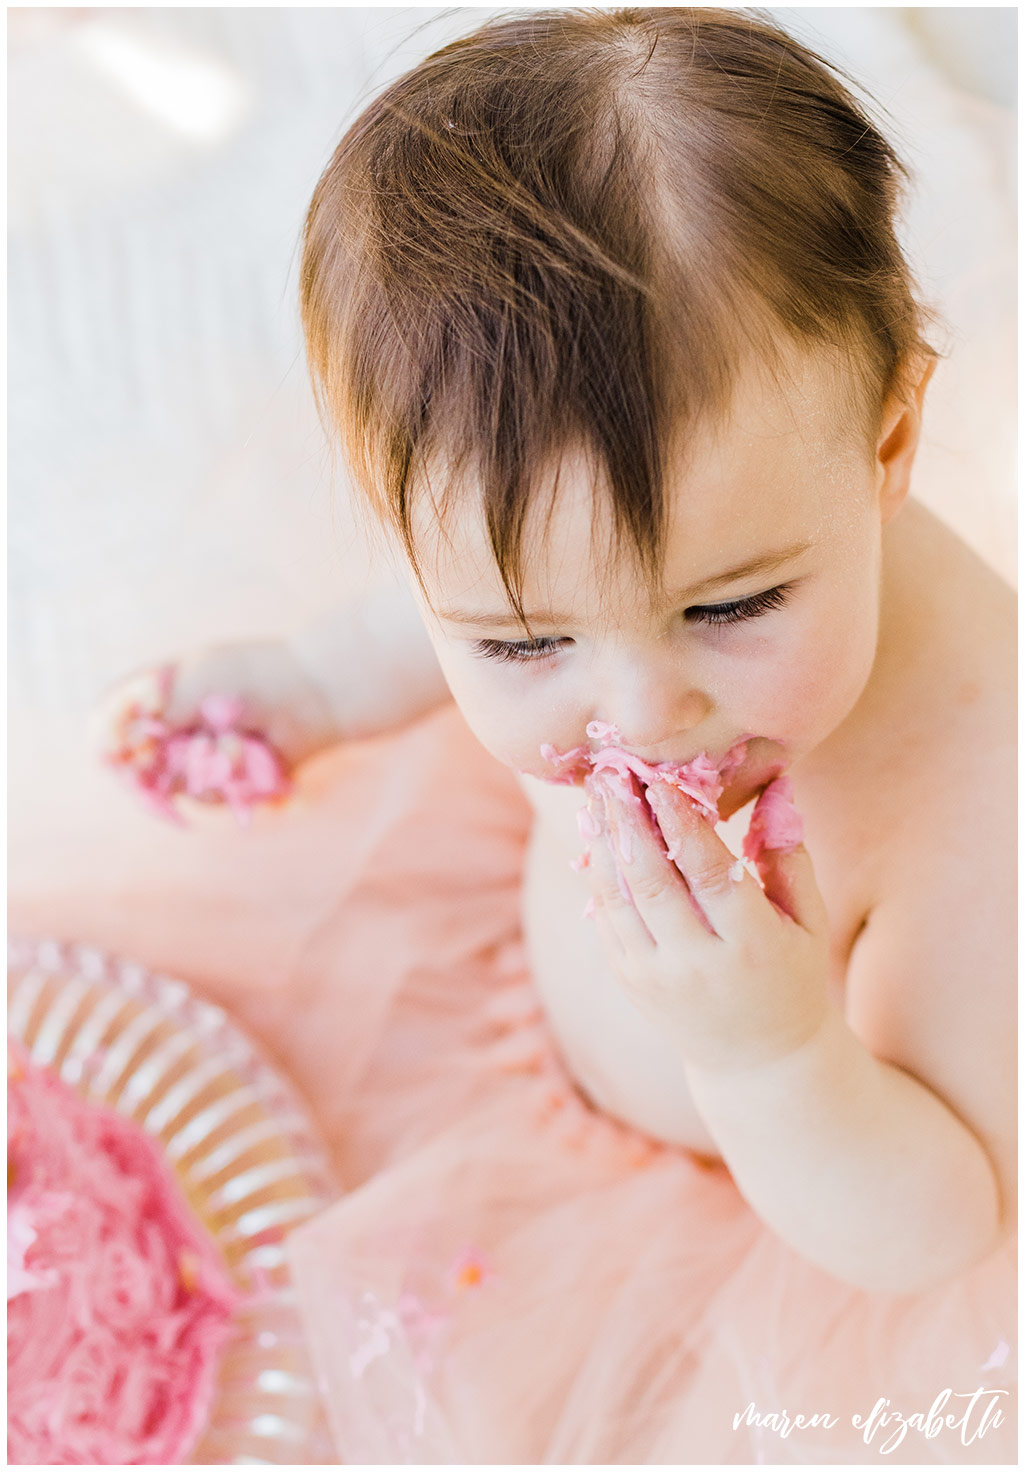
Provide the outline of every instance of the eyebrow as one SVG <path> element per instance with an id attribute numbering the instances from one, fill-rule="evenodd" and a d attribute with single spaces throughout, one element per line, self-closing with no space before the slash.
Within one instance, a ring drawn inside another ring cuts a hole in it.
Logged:
<path id="1" fill-rule="evenodd" d="M 752 576 L 771 574 L 809 549 L 811 542 L 800 541 L 782 550 L 761 555 L 711 577 L 695 587 L 671 593 L 667 601 L 671 604 L 691 603 L 726 585 Z M 469 613 L 453 608 L 439 608 L 437 612 L 442 621 L 469 626 L 484 627 L 522 628 L 525 621 L 508 612 L 484 613 Z M 572 615 L 546 610 L 526 612 L 525 624 L 567 625 L 573 621 Z"/>

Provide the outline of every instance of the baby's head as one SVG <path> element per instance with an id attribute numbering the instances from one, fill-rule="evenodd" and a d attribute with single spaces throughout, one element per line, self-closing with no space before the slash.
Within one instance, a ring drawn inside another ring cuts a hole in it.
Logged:
<path id="1" fill-rule="evenodd" d="M 932 357 L 893 225 L 902 170 L 887 144 L 826 64 L 764 19 L 722 10 L 684 9 L 536 12 L 494 22 L 439 52 L 386 90 L 350 128 L 319 184 L 309 213 L 302 273 L 303 312 L 314 382 L 368 504 L 404 549 L 443 668 L 471 726 L 499 759 L 545 776 L 539 745 L 579 746 L 590 721 L 614 722 L 625 746 L 652 762 L 722 754 L 742 736 L 752 736 L 746 786 L 819 744 L 853 708 L 869 677 L 877 641 L 882 526 L 903 503 L 916 444 L 921 400 Z"/>

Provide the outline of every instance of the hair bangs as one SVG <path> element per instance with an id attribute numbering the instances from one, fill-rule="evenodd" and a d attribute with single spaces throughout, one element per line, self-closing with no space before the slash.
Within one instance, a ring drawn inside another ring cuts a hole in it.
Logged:
<path id="1" fill-rule="evenodd" d="M 658 573 L 666 523 L 666 466 L 698 421 L 725 404 L 744 357 L 778 361 L 778 339 L 833 348 L 847 364 L 858 404 L 878 407 L 920 339 L 921 316 L 892 226 L 900 167 L 882 138 L 825 64 L 769 22 L 728 11 L 669 9 L 532 13 L 488 25 L 430 57 L 372 103 L 345 136 L 315 192 L 307 222 L 302 272 L 303 318 L 320 409 L 337 425 L 357 481 L 380 518 L 397 532 L 418 575 L 411 503 L 432 465 L 444 483 L 438 514 L 473 481 L 506 594 L 519 617 L 527 513 L 567 448 L 581 445 L 601 471 L 617 543 L 627 541 L 651 583 Z"/>

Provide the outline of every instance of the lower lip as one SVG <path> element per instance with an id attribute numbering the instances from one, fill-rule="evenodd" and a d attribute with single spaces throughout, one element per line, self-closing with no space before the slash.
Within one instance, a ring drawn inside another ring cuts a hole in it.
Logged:
<path id="1" fill-rule="evenodd" d="M 746 747 L 742 759 L 734 769 L 735 773 L 749 770 L 758 765 L 763 765 L 765 760 L 761 753 L 764 748 L 778 748 L 780 744 L 766 737 L 744 736 L 732 744 L 719 764 L 720 766 L 726 762 L 731 754 L 741 748 Z"/>
<path id="2" fill-rule="evenodd" d="M 767 781 L 770 775 L 777 775 L 788 765 L 785 744 L 773 738 L 763 737 L 743 737 L 743 742 L 748 748 L 742 760 L 727 780 L 727 787 L 735 787 L 739 781 L 748 782 L 760 774 Z M 742 743 L 736 742 L 730 751 Z"/>
<path id="3" fill-rule="evenodd" d="M 778 751 L 779 743 L 773 742 L 777 753 L 760 755 L 745 759 L 729 777 L 724 786 L 724 794 L 740 797 L 745 801 L 778 777 L 785 770 L 787 763 L 784 753 Z"/>
<path id="4" fill-rule="evenodd" d="M 742 747 L 748 748 L 741 761 L 730 774 L 723 789 L 731 793 L 746 788 L 751 796 L 761 787 L 765 786 L 782 772 L 787 764 L 784 754 L 786 743 L 764 736 L 743 735 L 732 743 L 723 756 L 714 764 L 720 768 L 724 764 L 731 753 Z M 563 784 L 582 785 L 586 775 L 585 762 L 576 773 L 553 779 L 549 770 L 534 773 L 518 768 L 522 775 L 534 776 L 545 782 L 557 781 Z M 751 756 L 748 751 L 751 745 L 773 748 L 780 754 L 775 756 Z M 678 763 L 684 767 L 688 763 Z"/>

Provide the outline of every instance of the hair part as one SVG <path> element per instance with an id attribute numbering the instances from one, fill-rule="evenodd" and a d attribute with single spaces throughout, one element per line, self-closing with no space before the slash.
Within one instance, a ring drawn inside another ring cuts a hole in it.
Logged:
<path id="1" fill-rule="evenodd" d="M 492 21 L 430 57 L 383 92 L 348 130 L 316 188 L 306 222 L 301 278 L 302 314 L 314 387 L 321 411 L 336 426 L 359 487 L 379 519 L 396 530 L 419 577 L 410 510 L 417 487 L 428 485 L 440 518 L 467 477 L 478 485 L 490 543 L 509 602 L 520 618 L 524 524 L 539 487 L 568 446 L 581 445 L 603 472 L 617 542 L 626 539 L 650 581 L 658 575 L 666 523 L 665 465 L 702 419 L 727 407 L 740 363 L 752 354 L 769 367 L 779 364 L 781 341 L 832 351 L 849 369 L 851 420 L 874 437 L 887 398 L 907 391 L 915 362 L 933 352 L 893 225 L 906 173 L 892 149 L 828 64 L 761 15 L 715 8 L 538 11 Z M 443 465 L 439 501 L 430 478 Z"/>

